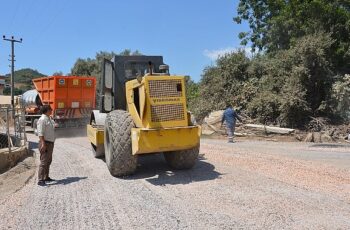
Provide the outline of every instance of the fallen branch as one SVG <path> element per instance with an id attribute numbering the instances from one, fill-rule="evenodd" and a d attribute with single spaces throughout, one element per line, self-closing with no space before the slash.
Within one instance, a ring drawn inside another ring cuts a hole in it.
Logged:
<path id="1" fill-rule="evenodd" d="M 213 131 L 218 132 L 218 130 L 216 129 L 217 128 L 210 124 L 207 124 L 209 128 L 210 127 Z"/>
<path id="2" fill-rule="evenodd" d="M 283 128 L 271 126 L 260 125 L 252 124 L 247 124 L 243 126 L 245 127 L 255 129 L 266 132 L 267 133 L 287 134 L 290 134 L 294 132 L 295 130 L 296 129 Z"/>
<path id="3" fill-rule="evenodd" d="M 234 135 L 236 136 L 243 137 L 249 135 L 246 133 L 235 132 Z"/>

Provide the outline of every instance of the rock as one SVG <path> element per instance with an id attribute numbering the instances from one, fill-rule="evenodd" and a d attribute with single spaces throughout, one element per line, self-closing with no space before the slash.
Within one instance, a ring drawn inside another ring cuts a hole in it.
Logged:
<path id="1" fill-rule="evenodd" d="M 215 111 L 210 113 L 204 120 L 204 123 L 212 125 L 219 123 L 221 123 L 222 115 L 223 117 L 224 110 L 218 110 L 220 111 Z"/>
<path id="2" fill-rule="evenodd" d="M 305 139 L 304 138 L 304 142 L 314 142 L 314 140 L 313 133 L 308 133 Z"/>
<path id="3" fill-rule="evenodd" d="M 326 134 L 322 134 L 324 135 L 321 135 L 321 142 L 333 142 L 333 141 L 332 137 Z"/>
<path id="4" fill-rule="evenodd" d="M 204 120 L 202 126 L 202 133 L 206 135 L 211 135 L 215 133 L 224 134 L 225 132 L 225 130 L 221 127 L 221 123 L 222 117 L 224 111 L 222 110 L 218 111 L 215 111 L 210 113 Z"/>
<path id="5" fill-rule="evenodd" d="M 319 132 L 314 132 L 313 135 L 313 139 L 315 143 L 322 143 L 321 137 L 321 133 Z"/>
<path id="6" fill-rule="evenodd" d="M 300 141 L 304 140 L 303 139 L 302 135 L 297 135 L 295 136 L 296 140 Z"/>
<path id="7" fill-rule="evenodd" d="M 202 130 L 202 135 L 211 135 L 215 133 L 215 131 L 212 131 L 205 129 Z"/>

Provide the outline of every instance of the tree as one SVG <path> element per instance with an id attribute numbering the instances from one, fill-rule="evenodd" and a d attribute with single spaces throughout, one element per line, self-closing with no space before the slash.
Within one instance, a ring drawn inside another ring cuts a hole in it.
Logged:
<path id="1" fill-rule="evenodd" d="M 241 50 L 239 51 L 230 53 L 222 56 L 216 61 L 216 65 L 207 67 L 204 70 L 199 86 L 199 99 L 196 103 L 197 108 L 192 110 L 198 119 L 202 119 L 211 111 L 225 108 L 226 103 L 230 103 L 236 107 L 241 108 L 246 106 L 243 102 L 239 100 L 241 94 L 242 96 L 243 85 L 248 78 L 247 70 L 251 60 L 246 56 L 245 51 Z"/>
<path id="2" fill-rule="evenodd" d="M 15 83 L 21 83 L 25 84 L 30 85 L 32 84 L 32 80 L 36 78 L 44 77 L 45 75 L 41 73 L 36 70 L 28 68 L 24 68 L 16 71 L 15 70 L 14 77 Z M 6 74 L 6 82 L 9 83 L 10 83 L 10 74 Z"/>
<path id="3" fill-rule="evenodd" d="M 333 92 L 332 97 L 334 101 L 335 110 L 337 114 L 341 116 L 344 119 L 350 119 L 350 75 L 345 75 L 345 76 L 341 78 L 333 85 L 332 94 Z"/>
<path id="4" fill-rule="evenodd" d="M 265 55 L 265 58 L 253 59 L 251 66 L 258 66 L 259 71 L 253 71 L 251 77 L 259 79 L 258 87 L 259 91 L 250 102 L 248 100 L 248 112 L 253 118 L 257 118 L 261 122 L 273 122 L 278 123 L 283 126 L 296 127 L 303 127 L 308 121 L 310 116 L 330 116 L 332 112 L 330 109 L 331 105 L 330 100 L 331 96 L 332 80 L 334 75 L 331 69 L 331 65 L 327 60 L 327 54 L 333 42 L 329 34 L 320 33 L 318 34 L 305 36 L 298 39 L 296 45 L 290 49 L 277 51 L 274 56 Z"/>
<path id="5" fill-rule="evenodd" d="M 321 32 L 329 34 L 334 42 L 330 50 L 328 57 L 335 70 L 345 73 L 350 71 L 350 44 L 349 40 L 350 34 L 350 2 L 343 0 L 336 0 L 332 1 L 326 0 L 306 0 L 308 1 L 294 0 L 287 1 L 279 0 L 240 0 L 238 8 L 238 15 L 233 19 L 237 23 L 242 23 L 242 21 L 248 21 L 251 31 L 239 33 L 239 37 L 244 45 L 251 43 L 253 50 L 257 49 L 271 53 L 281 50 L 286 50 L 296 45 L 299 38 Z"/>
<path id="6" fill-rule="evenodd" d="M 219 58 L 215 65 L 205 68 L 199 86 L 199 95 L 196 99 L 196 108 L 192 110 L 199 119 L 204 118 L 210 111 L 223 109 L 228 102 L 251 117 L 262 123 L 269 123 L 292 127 L 303 127 L 309 120 L 311 116 L 332 116 L 332 84 L 334 75 L 331 63 L 327 60 L 328 55 L 334 41 L 328 33 L 317 33 L 312 35 L 307 35 L 297 39 L 295 45 L 289 49 L 276 51 L 274 55 L 260 54 L 249 59 L 243 51 L 229 53 Z"/>
<path id="7" fill-rule="evenodd" d="M 71 71 L 71 75 L 80 76 L 92 76 L 99 71 L 96 71 L 99 69 L 98 65 L 95 59 L 91 59 L 91 58 L 84 59 L 78 58 L 73 67 Z"/>
<path id="8" fill-rule="evenodd" d="M 137 50 L 133 51 L 133 52 L 129 49 L 125 49 L 125 50 L 119 53 L 119 55 L 126 56 L 141 56 L 142 54 Z"/>
<path id="9" fill-rule="evenodd" d="M 73 67 L 71 70 L 71 75 L 80 76 L 92 76 L 96 78 L 97 90 L 96 88 L 97 93 L 96 102 L 97 106 L 100 101 L 99 99 L 100 93 L 100 86 L 99 88 L 101 74 L 102 70 L 102 64 L 104 59 L 109 59 L 107 60 L 113 59 L 111 58 L 117 54 L 113 52 L 100 51 L 96 53 L 95 58 L 85 58 L 87 59 L 78 58 Z M 125 49 L 125 50 L 119 53 L 119 55 L 127 55 L 125 56 L 134 55 L 143 55 L 137 50 L 133 52 L 129 49 Z"/>
<path id="10" fill-rule="evenodd" d="M 95 58 L 88 58 L 86 59 L 78 58 L 73 67 L 71 70 L 71 74 L 73 75 L 82 76 L 94 76 L 98 78 L 99 78 L 102 70 L 101 67 L 103 60 L 106 59 L 110 60 L 113 56 L 117 55 L 115 52 L 112 52 L 100 51 L 96 53 Z M 137 50 L 133 52 L 129 49 L 125 49 L 125 50 L 119 53 L 118 55 L 126 55 L 124 56 L 135 55 L 143 55 Z"/>
<path id="11" fill-rule="evenodd" d="M 196 105 L 199 97 L 199 84 L 194 82 L 191 78 L 190 76 L 185 76 L 186 91 L 186 95 L 187 105 L 190 111 L 194 110 L 196 109 Z"/>
<path id="12" fill-rule="evenodd" d="M 24 92 L 22 89 L 14 88 L 14 95 L 17 96 L 23 94 Z M 3 92 L 4 95 L 11 95 L 11 88 L 9 87 L 7 88 L 5 88 Z"/>
<path id="13" fill-rule="evenodd" d="M 63 72 L 62 71 L 58 71 L 56 72 L 55 72 L 51 75 L 54 76 L 64 76 Z"/>

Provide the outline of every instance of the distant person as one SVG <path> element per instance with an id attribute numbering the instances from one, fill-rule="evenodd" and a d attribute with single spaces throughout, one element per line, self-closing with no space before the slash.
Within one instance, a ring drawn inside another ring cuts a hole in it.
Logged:
<path id="1" fill-rule="evenodd" d="M 46 182 L 55 181 L 49 177 L 49 171 L 52 160 L 52 155 L 54 146 L 55 136 L 55 123 L 51 117 L 52 112 L 52 108 L 48 105 L 43 105 L 40 110 L 42 115 L 38 121 L 37 126 L 37 130 L 39 138 L 40 163 L 38 175 L 38 185 L 45 186 Z"/>
<path id="2" fill-rule="evenodd" d="M 222 117 L 221 126 L 222 126 L 225 121 L 225 123 L 228 136 L 228 141 L 229 143 L 233 143 L 233 139 L 235 130 L 236 121 L 238 119 L 241 123 L 242 121 L 241 119 L 232 107 L 231 105 L 227 105 Z"/>

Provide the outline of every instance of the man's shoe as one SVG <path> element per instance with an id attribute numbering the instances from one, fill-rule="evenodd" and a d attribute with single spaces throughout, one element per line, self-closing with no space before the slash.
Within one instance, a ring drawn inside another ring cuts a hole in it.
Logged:
<path id="1" fill-rule="evenodd" d="M 45 182 L 50 182 L 55 181 L 55 180 L 49 177 L 46 179 L 45 178 Z"/>
<path id="2" fill-rule="evenodd" d="M 45 186 L 46 184 L 44 180 L 39 180 L 37 184 L 40 186 Z"/>

